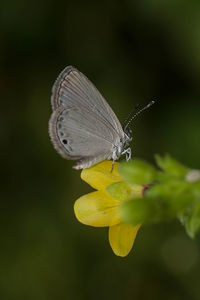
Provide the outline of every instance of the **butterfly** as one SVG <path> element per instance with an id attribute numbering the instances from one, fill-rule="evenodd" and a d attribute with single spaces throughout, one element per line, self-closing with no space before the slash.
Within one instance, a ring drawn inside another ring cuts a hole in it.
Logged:
<path id="1" fill-rule="evenodd" d="M 132 139 L 132 133 L 129 125 L 133 118 L 123 128 L 114 112 L 107 102 L 89 79 L 75 68 L 71 66 L 67 66 L 60 74 L 53 85 L 52 91 L 51 102 L 53 111 L 49 123 L 49 134 L 52 142 L 55 148 L 64 158 L 72 160 L 77 160 L 73 168 L 78 169 L 88 168 L 95 164 L 104 160 L 112 160 L 113 162 L 118 159 L 121 155 L 125 154 L 128 161 L 131 157 L 131 149 L 128 145 Z M 153 101 L 136 114 L 134 116 L 154 103 Z"/>

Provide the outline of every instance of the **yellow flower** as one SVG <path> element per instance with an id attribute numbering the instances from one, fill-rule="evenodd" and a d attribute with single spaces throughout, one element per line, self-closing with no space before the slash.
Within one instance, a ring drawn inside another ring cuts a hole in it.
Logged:
<path id="1" fill-rule="evenodd" d="M 97 190 L 81 197 L 75 202 L 74 209 L 76 217 L 82 224 L 98 227 L 109 227 L 109 241 L 113 251 L 117 256 L 125 257 L 130 251 L 132 247 L 138 230 L 141 225 L 132 226 L 123 222 L 120 216 L 120 206 L 123 200 L 125 202 L 123 195 L 120 200 L 115 198 L 109 194 L 106 188 L 113 183 L 122 182 L 123 180 L 117 171 L 119 163 L 115 162 L 112 174 L 111 171 L 112 161 L 104 161 L 100 163 L 82 171 L 81 174 L 81 178 Z M 131 188 L 132 193 L 128 196 L 142 196 L 142 192 L 143 186 L 136 185 Z"/>

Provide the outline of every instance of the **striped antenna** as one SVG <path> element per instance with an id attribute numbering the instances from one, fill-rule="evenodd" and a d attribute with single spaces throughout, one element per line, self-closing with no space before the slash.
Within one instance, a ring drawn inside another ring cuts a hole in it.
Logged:
<path id="1" fill-rule="evenodd" d="M 142 112 L 150 107 L 154 104 L 155 104 L 155 101 L 153 100 L 150 102 L 144 107 L 133 115 L 132 117 L 127 123 L 124 128 L 124 131 L 126 131 L 126 129 L 135 118 Z M 132 112 L 131 112 L 127 118 L 127 120 L 129 116 L 130 116 Z"/>

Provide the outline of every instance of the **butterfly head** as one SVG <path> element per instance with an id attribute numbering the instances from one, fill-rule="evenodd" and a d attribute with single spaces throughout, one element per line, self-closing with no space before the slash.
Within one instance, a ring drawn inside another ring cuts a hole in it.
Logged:
<path id="1" fill-rule="evenodd" d="M 125 140 L 128 144 L 132 139 L 132 131 L 130 127 L 129 126 L 125 128 L 124 131 L 125 136 Z"/>

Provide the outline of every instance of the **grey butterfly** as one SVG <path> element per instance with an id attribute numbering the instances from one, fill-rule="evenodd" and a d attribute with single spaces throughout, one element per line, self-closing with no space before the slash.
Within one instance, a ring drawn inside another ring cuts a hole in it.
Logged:
<path id="1" fill-rule="evenodd" d="M 56 150 L 66 159 L 77 160 L 73 168 L 78 169 L 88 168 L 93 165 L 104 160 L 117 160 L 122 154 L 126 154 L 127 161 L 131 158 L 131 149 L 128 145 L 132 139 L 131 132 L 128 123 L 123 131 L 121 124 L 109 105 L 89 79 L 75 68 L 71 66 L 67 66 L 60 74 L 54 84 L 52 90 L 52 95 L 51 100 L 53 112 L 49 122 L 49 132 L 51 140 Z"/>

